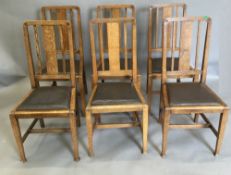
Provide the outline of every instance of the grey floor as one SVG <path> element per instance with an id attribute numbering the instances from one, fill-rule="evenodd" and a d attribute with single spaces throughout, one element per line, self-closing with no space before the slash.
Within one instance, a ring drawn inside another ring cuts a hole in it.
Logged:
<path id="1" fill-rule="evenodd" d="M 192 175 L 196 174 L 223 175 L 229 175 L 231 171 L 231 142 L 230 119 L 228 124 L 222 149 L 220 155 L 214 157 L 212 153 L 215 146 L 215 138 L 212 132 L 208 129 L 190 130 L 170 130 L 169 134 L 167 155 L 164 159 L 160 157 L 161 141 L 161 127 L 157 120 L 157 116 L 158 96 L 154 96 L 153 108 L 153 112 L 150 117 L 148 153 L 144 155 L 141 152 L 141 134 L 139 128 L 125 129 L 95 130 L 94 138 L 95 158 L 88 157 L 86 148 L 87 144 L 87 136 L 84 118 L 82 118 L 82 126 L 78 129 L 79 133 L 79 141 L 80 161 L 74 162 L 72 156 L 72 149 L 70 143 L 70 134 L 64 134 L 58 135 L 52 134 L 30 135 L 24 144 L 28 161 L 27 163 L 20 162 L 12 132 L 8 115 L 11 110 L 19 99 L 27 93 L 30 88 L 29 80 L 25 78 L 10 86 L 0 89 L 0 114 L 1 119 L 0 124 L 0 175 L 10 174 L 11 175 L 44 174 L 55 175 L 68 174 L 91 175 L 114 174 L 118 175 L 127 174 L 146 174 L 161 174 Z M 57 125 L 62 126 L 68 125 L 68 122 L 62 119 L 56 119 L 54 120 L 47 120 L 46 123 L 49 126 Z M 190 116 L 175 116 L 173 122 L 191 122 Z M 214 124 L 218 125 L 218 117 L 211 114 L 211 120 Z M 129 118 L 129 114 L 122 114 L 116 117 L 120 120 Z M 25 130 L 30 121 L 21 121 L 22 129 Z M 226 102 L 231 105 L 231 98 L 226 97 Z M 211 84 L 216 88 L 216 84 Z M 115 117 L 111 116 L 113 121 Z"/>

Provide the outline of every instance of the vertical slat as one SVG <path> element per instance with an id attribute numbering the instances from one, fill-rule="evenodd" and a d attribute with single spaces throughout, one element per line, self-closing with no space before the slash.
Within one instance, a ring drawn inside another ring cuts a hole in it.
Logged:
<path id="1" fill-rule="evenodd" d="M 201 23 L 202 22 L 198 21 L 197 36 L 196 47 L 195 62 L 195 69 L 197 69 L 198 65 L 199 50 L 200 46 L 200 42 L 201 28 Z"/>
<path id="2" fill-rule="evenodd" d="M 174 67 L 175 63 L 174 64 L 175 60 L 175 55 L 174 57 L 175 51 L 175 47 L 176 33 L 176 22 L 172 22 L 172 27 L 171 27 L 173 31 L 172 32 L 172 45 L 171 49 L 172 47 L 171 52 L 171 69 L 173 72 L 175 65 Z"/>
<path id="3" fill-rule="evenodd" d="M 108 47 L 109 65 L 109 69 L 111 72 L 115 72 L 115 73 L 119 71 L 120 69 L 120 46 L 119 29 L 119 24 L 118 22 L 115 22 L 111 23 L 107 23 L 107 29 L 108 43 Z"/>
<path id="4" fill-rule="evenodd" d="M 132 69 L 133 77 L 133 81 L 135 84 L 138 83 L 137 74 L 137 41 L 136 34 L 137 36 L 136 29 L 136 21 L 133 21 L 132 26 Z"/>
<path id="5" fill-rule="evenodd" d="M 179 70 L 189 70 L 190 58 L 191 47 L 192 41 L 192 40 L 193 22 L 189 21 L 183 21 L 182 24 L 181 34 L 180 43 L 180 53 L 179 66 Z"/>
<path id="6" fill-rule="evenodd" d="M 172 7 L 164 7 L 163 10 L 163 19 L 170 17 L 172 17 Z M 168 37 L 167 43 L 167 47 L 170 48 L 171 46 L 171 36 L 170 38 L 171 32 L 171 27 L 168 27 L 168 31 L 167 35 L 168 33 L 167 39 Z"/>
<path id="7" fill-rule="evenodd" d="M 93 28 L 92 24 L 91 23 L 89 27 L 90 37 L 91 53 L 92 59 L 92 63 L 93 79 L 93 83 L 92 87 L 95 87 L 96 83 L 98 79 L 97 68 L 96 57 L 96 53 L 95 42 Z"/>
<path id="8" fill-rule="evenodd" d="M 63 73 L 66 73 L 66 66 L 65 53 L 64 40 L 63 33 L 64 27 L 60 26 L 59 27 L 59 31 L 60 39 L 60 43 L 61 49 L 62 59 Z"/>
<path id="9" fill-rule="evenodd" d="M 124 59 L 125 63 L 125 70 L 129 69 L 128 68 L 128 60 L 127 45 L 127 24 L 128 23 L 124 22 L 124 57 L 125 61 Z M 125 10 L 125 14 L 127 17 L 128 14 L 127 7 Z"/>
<path id="10" fill-rule="evenodd" d="M 66 20 L 67 18 L 67 16 L 66 9 L 60 9 L 56 10 L 56 19 L 59 20 Z M 65 52 L 67 49 L 68 51 L 68 41 L 67 36 L 68 38 L 67 33 L 67 29 L 62 27 L 63 44 Z"/>
<path id="11" fill-rule="evenodd" d="M 177 35 L 178 29 L 178 25 L 177 22 L 175 27 L 174 25 L 175 29 L 175 33 L 174 34 L 176 39 L 175 40 L 175 47 L 177 47 Z M 179 8 L 180 7 L 176 6 L 176 17 L 179 17 Z"/>
<path id="12" fill-rule="evenodd" d="M 35 25 L 33 26 L 34 30 L 35 44 L 36 49 L 36 53 L 38 62 L 37 61 L 38 67 L 38 73 L 41 74 L 42 74 L 42 64 L 41 55 L 41 51 L 39 45 L 38 31 L 38 27 Z"/>
<path id="13" fill-rule="evenodd" d="M 159 23 L 159 8 L 156 8 L 156 19 L 155 34 L 155 48 L 158 48 L 158 42 L 159 38 L 158 35 L 159 25 L 158 27 Z M 150 18 L 151 22 L 150 20 L 151 26 L 151 32 L 150 30 L 151 34 L 153 29 L 152 28 L 152 13 L 150 17 L 151 19 Z M 152 47 L 152 35 L 149 36 L 151 36 L 150 41 L 151 39 L 150 43 L 151 49 Z"/>
<path id="14" fill-rule="evenodd" d="M 68 10 L 70 11 L 70 18 L 72 29 L 72 31 L 73 41 L 75 41 L 75 37 L 74 26 L 75 26 L 74 21 L 74 14 L 73 9 Z M 73 42 L 74 49 L 75 51 L 76 47 L 76 43 L 74 42 Z"/>
<path id="15" fill-rule="evenodd" d="M 103 24 L 101 23 L 98 24 L 98 28 L 99 42 L 100 56 L 100 61 L 102 68 L 102 70 L 105 70 L 104 57 L 104 49 L 103 34 Z"/>
<path id="16" fill-rule="evenodd" d="M 43 32 L 43 43 L 46 56 L 46 62 L 47 70 L 47 74 L 56 74 L 58 73 L 58 69 L 56 55 L 56 49 L 55 36 L 54 27 L 52 26 L 42 26 Z"/>
<path id="17" fill-rule="evenodd" d="M 115 18 L 119 18 L 120 16 L 120 8 L 113 8 L 112 11 L 112 17 Z"/>
<path id="18" fill-rule="evenodd" d="M 151 58 L 152 50 L 152 42 L 153 36 L 152 38 L 153 24 L 152 23 L 153 11 L 151 7 L 149 10 L 149 15 L 148 30 L 148 58 Z M 155 47 L 157 47 L 156 44 Z M 158 25 L 157 23 L 156 26 Z"/>

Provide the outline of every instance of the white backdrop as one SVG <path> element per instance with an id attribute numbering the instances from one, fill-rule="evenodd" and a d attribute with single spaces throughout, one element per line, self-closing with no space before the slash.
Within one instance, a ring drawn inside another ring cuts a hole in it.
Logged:
<path id="1" fill-rule="evenodd" d="M 94 10 L 97 4 L 106 3 L 131 3 L 135 5 L 137 10 L 137 17 L 138 29 L 137 33 L 138 37 L 138 54 L 139 68 L 144 75 L 145 75 L 147 48 L 147 25 L 148 19 L 147 8 L 150 4 L 169 2 L 182 2 L 182 0 L 125 0 L 99 0 L 95 1 L 91 0 L 88 1 L 84 0 L 17 0 L 0 0 L 0 59 L 0 87 L 12 83 L 21 76 L 27 76 L 27 68 L 24 48 L 22 28 L 23 21 L 30 19 L 39 19 L 39 8 L 44 5 L 77 5 L 81 7 L 82 13 L 82 20 L 84 35 L 84 44 L 85 56 L 88 70 L 91 68 L 90 63 L 88 22 L 94 15 Z M 212 32 L 212 41 L 209 60 L 209 78 L 214 78 L 216 79 L 220 78 L 220 82 L 222 89 L 228 91 L 228 85 L 227 81 L 230 69 L 228 67 L 227 61 L 231 61 L 228 58 L 229 49 L 226 40 L 229 39 L 227 33 L 230 24 L 226 22 L 228 18 L 228 0 L 216 1 L 218 0 L 184 0 L 188 5 L 188 15 L 202 15 L 211 16 L 213 21 Z M 221 63 L 219 67 L 217 63 Z"/>

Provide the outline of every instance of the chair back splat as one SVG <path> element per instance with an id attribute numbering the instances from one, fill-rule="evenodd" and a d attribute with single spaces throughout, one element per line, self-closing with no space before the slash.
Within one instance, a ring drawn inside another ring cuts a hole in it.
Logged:
<path id="1" fill-rule="evenodd" d="M 148 37 L 148 57 L 151 58 L 153 53 L 156 52 L 162 52 L 162 27 L 162 22 L 163 22 L 165 18 L 176 17 L 181 17 L 186 16 L 186 4 L 182 3 L 175 3 L 171 4 L 166 4 L 154 5 L 149 8 L 149 18 Z M 170 40 L 168 40 L 167 46 L 170 46 Z M 171 30 L 171 28 L 170 27 L 168 30 L 169 34 Z M 177 34 L 175 33 L 174 33 L 175 35 Z"/>
<path id="2" fill-rule="evenodd" d="M 113 18 L 109 19 L 105 18 L 103 19 L 95 19 L 90 22 L 91 49 L 92 56 L 93 74 L 93 84 L 96 84 L 99 78 L 109 77 L 113 78 L 118 77 L 130 77 L 136 84 L 137 80 L 137 66 L 136 43 L 136 20 L 133 18 Z M 99 35 L 98 37 L 101 44 L 104 40 L 103 39 L 104 36 L 102 31 L 99 26 L 105 26 L 107 30 L 106 31 L 107 45 L 106 45 L 108 52 L 108 57 L 105 56 L 104 52 L 104 48 L 102 47 L 97 48 L 95 43 L 96 33 Z M 122 43 L 120 37 L 122 34 L 120 27 L 124 25 L 124 38 L 129 38 L 127 37 L 133 38 L 129 44 L 126 39 Z M 123 45 L 126 47 L 130 46 L 132 60 L 129 64 L 128 59 L 128 49 L 124 49 L 120 46 Z M 100 32 L 94 32 L 94 30 L 100 30 Z M 121 55 L 123 55 L 125 59 L 121 59 Z"/>
<path id="3" fill-rule="evenodd" d="M 31 84 L 32 88 L 38 87 L 40 81 L 48 81 L 67 80 L 71 79 L 71 83 L 72 87 L 76 87 L 75 82 L 74 54 L 71 23 L 67 21 L 50 21 L 40 20 L 38 21 L 28 21 L 24 23 L 24 32 L 25 38 L 24 36 L 25 42 L 28 62 Z M 70 64 L 70 73 L 66 73 L 65 65 L 59 66 L 58 63 L 60 56 L 57 50 L 57 48 L 59 45 L 62 51 L 61 58 L 66 61 L 64 50 L 64 42 L 66 42 L 68 47 L 69 60 Z M 62 30 L 55 30 L 58 29 L 62 29 L 66 31 L 67 40 L 64 40 Z M 60 36 L 59 40 L 57 40 L 56 33 L 58 31 Z"/>
<path id="4" fill-rule="evenodd" d="M 163 33 L 163 42 L 162 77 L 162 83 L 166 82 L 167 78 L 186 78 L 190 77 L 193 78 L 194 82 L 205 82 L 207 73 L 208 56 L 209 50 L 209 46 L 211 31 L 211 19 L 207 17 L 184 17 L 182 18 L 166 18 L 164 22 Z M 171 60 L 169 65 L 167 63 L 167 57 L 170 57 Z M 169 66 L 171 69 L 166 68 Z M 167 44 L 170 43 L 170 45 Z"/>

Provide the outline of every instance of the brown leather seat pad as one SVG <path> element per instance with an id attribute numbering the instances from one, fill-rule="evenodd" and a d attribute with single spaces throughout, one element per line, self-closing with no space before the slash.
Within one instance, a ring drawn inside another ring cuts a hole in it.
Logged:
<path id="1" fill-rule="evenodd" d="M 213 90 L 207 88 L 206 84 L 200 83 L 167 83 L 167 90 L 168 98 L 170 106 L 185 106 L 210 105 L 219 105 L 221 104 L 219 98 L 211 92 Z"/>
<path id="2" fill-rule="evenodd" d="M 92 101 L 92 105 L 107 105 L 120 104 L 141 103 L 136 91 L 131 83 L 121 82 L 108 82 L 104 83 L 100 83 L 97 85 L 97 89 Z"/>
<path id="3" fill-rule="evenodd" d="M 69 109 L 70 104 L 71 88 L 62 86 L 63 87 L 50 86 L 52 87 L 40 87 L 34 90 L 30 96 L 24 100 L 24 102 L 16 109 L 19 110 L 45 110 L 64 109 Z"/>

